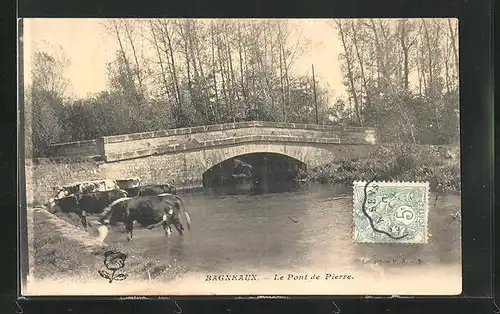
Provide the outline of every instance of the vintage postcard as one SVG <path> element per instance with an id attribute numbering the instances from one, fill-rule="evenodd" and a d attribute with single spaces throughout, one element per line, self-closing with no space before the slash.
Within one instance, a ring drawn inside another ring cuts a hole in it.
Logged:
<path id="1" fill-rule="evenodd" d="M 28 234 L 20 240 L 29 248 L 24 253 L 22 295 L 119 295 L 123 296 L 200 295 L 456 295 L 462 292 L 460 146 L 458 56 L 458 20 L 452 19 L 42 19 L 21 19 L 19 52 L 22 125 L 25 201 L 21 214 L 26 216 Z"/>

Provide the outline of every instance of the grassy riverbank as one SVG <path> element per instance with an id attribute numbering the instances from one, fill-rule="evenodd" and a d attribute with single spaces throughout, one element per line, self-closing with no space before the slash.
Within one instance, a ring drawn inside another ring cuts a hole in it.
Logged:
<path id="1" fill-rule="evenodd" d="M 152 281 L 176 278 L 186 271 L 184 266 L 179 264 L 174 260 L 159 260 L 138 254 L 134 254 L 126 244 L 108 245 L 97 245 L 90 249 L 85 247 L 85 242 L 88 237 L 83 229 L 58 219 L 48 219 L 46 214 L 39 211 L 34 211 L 32 220 L 33 230 L 34 271 L 33 276 L 35 280 L 51 279 L 80 278 L 88 280 L 106 280 L 98 275 L 98 270 L 106 270 L 103 262 L 104 258 L 103 253 L 108 250 L 120 251 L 127 255 L 126 265 L 122 272 L 128 274 L 128 279 Z M 72 237 L 68 237 L 68 232 L 61 231 L 69 228 L 74 230 Z"/>
<path id="2" fill-rule="evenodd" d="M 346 159 L 309 170 L 306 176 L 309 181 L 323 183 L 337 183 L 352 184 L 353 181 L 374 179 L 389 181 L 430 181 L 431 191 L 445 193 L 460 191 L 460 168 L 459 147 L 453 146 L 444 146 L 387 144 L 381 146 L 368 157 L 356 160 Z"/>

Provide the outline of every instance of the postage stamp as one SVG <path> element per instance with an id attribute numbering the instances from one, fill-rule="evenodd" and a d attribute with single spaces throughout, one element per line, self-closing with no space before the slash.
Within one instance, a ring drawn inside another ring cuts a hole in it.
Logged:
<path id="1" fill-rule="evenodd" d="M 354 241 L 360 243 L 414 243 L 418 244 L 427 243 L 428 232 L 427 228 L 428 214 L 429 182 L 373 182 L 357 181 L 353 183 L 354 225 Z"/>

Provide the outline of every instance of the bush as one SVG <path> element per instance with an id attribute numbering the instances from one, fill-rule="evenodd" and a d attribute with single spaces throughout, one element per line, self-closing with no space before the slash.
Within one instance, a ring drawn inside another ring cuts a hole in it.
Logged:
<path id="1" fill-rule="evenodd" d="M 311 182 L 328 183 L 337 183 L 352 184 L 355 180 L 366 181 L 375 179 L 381 181 L 428 181 L 432 191 L 445 193 L 460 191 L 460 170 L 459 161 L 456 157 L 458 148 L 453 147 L 389 144 L 380 146 L 376 151 L 366 158 L 356 160 L 348 159 L 343 159 L 337 162 L 333 162 L 309 171 L 307 177 Z"/>

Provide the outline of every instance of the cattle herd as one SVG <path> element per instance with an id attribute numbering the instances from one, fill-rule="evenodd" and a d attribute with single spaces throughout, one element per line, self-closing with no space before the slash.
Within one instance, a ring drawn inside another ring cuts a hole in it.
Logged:
<path id="1" fill-rule="evenodd" d="M 182 236 L 184 228 L 180 220 L 181 214 L 185 214 L 188 230 L 191 226 L 191 220 L 182 200 L 177 194 L 175 187 L 169 184 L 141 186 L 139 179 L 127 179 L 125 180 L 106 180 L 82 182 L 56 188 L 56 194 L 45 206 L 49 212 L 74 213 L 79 217 L 86 232 L 88 227 L 87 215 L 95 215 L 99 217 L 98 222 L 103 225 L 115 225 L 122 222 L 125 226 L 128 240 L 132 239 L 134 226 L 137 221 L 144 227 L 151 230 L 161 225 L 168 236 L 171 234 L 171 224 Z"/>

